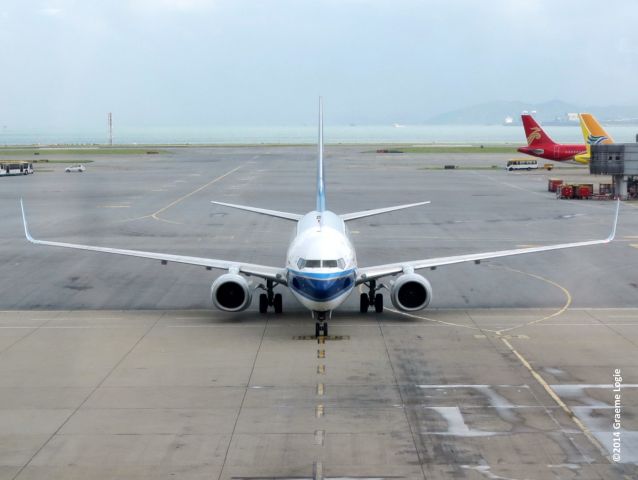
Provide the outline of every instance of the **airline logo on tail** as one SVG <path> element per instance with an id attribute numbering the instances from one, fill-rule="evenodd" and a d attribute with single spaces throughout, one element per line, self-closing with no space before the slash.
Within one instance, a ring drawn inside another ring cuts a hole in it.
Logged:
<path id="1" fill-rule="evenodd" d="M 589 134 L 586 139 L 589 145 L 596 145 L 604 143 L 608 138 L 609 137 L 603 135 L 601 136 L 597 136 L 590 134 Z"/>
<path id="2" fill-rule="evenodd" d="M 528 145 L 530 145 L 536 140 L 541 140 L 542 136 L 542 132 L 540 127 L 533 127 L 532 129 L 531 127 L 531 132 L 527 137 L 527 141 Z"/>
<path id="3" fill-rule="evenodd" d="M 581 128 L 586 144 L 586 152 L 575 157 L 575 160 L 580 163 L 588 164 L 591 158 L 591 145 L 610 144 L 614 143 L 612 138 L 598 122 L 593 115 L 586 113 L 579 114 Z"/>
<path id="4" fill-rule="evenodd" d="M 531 115 L 523 113 L 521 117 L 528 145 L 517 149 L 519 152 L 545 159 L 557 161 L 571 160 L 576 156 L 586 151 L 586 145 L 568 144 L 558 144 L 552 140 L 538 123 L 534 119 Z"/>

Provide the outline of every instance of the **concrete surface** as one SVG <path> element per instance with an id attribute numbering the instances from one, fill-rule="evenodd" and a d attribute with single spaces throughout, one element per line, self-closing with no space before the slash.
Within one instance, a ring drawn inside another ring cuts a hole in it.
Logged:
<path id="1" fill-rule="evenodd" d="M 33 246 L 23 241 L 17 198 L 24 197 L 34 237 L 223 258 L 281 265 L 292 226 L 283 221 L 209 205 L 212 199 L 298 212 L 313 208 L 314 147 L 173 149 L 166 154 L 135 158 L 96 158 L 85 174 L 63 174 L 64 164 L 51 164 L 31 177 L 2 178 L 0 333 L 0 479 L 61 478 L 230 478 L 631 479 L 638 477 L 638 228 L 634 205 L 623 205 L 617 241 L 611 245 L 425 271 L 434 288 L 433 308 L 408 317 L 388 309 L 383 315 L 358 315 L 355 295 L 333 316 L 330 333 L 342 340 L 298 340 L 314 331 L 309 315 L 284 294 L 284 315 L 258 315 L 255 308 L 231 315 L 212 310 L 207 293 L 216 273 L 198 268 Z M 328 205 L 338 213 L 420 200 L 433 200 L 430 206 L 351 223 L 360 265 L 607 236 L 614 206 L 605 202 L 559 201 L 545 191 L 548 173 L 508 173 L 488 167 L 506 162 L 506 156 L 376 155 L 361 147 L 329 147 L 327 161 Z M 622 370 L 620 459 L 613 460 L 614 369 Z M 428 166 L 460 161 L 476 169 L 453 171 L 427 170 Z"/>

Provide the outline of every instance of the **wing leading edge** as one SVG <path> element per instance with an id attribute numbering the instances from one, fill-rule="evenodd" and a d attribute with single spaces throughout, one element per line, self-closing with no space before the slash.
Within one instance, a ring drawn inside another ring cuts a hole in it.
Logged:
<path id="1" fill-rule="evenodd" d="M 610 243 L 615 237 L 620 205 L 620 201 L 617 201 L 615 216 L 611 233 L 607 238 L 603 239 L 526 248 L 453 256 L 427 259 L 360 268 L 358 272 L 356 284 L 360 284 L 366 281 L 390 275 L 395 275 L 410 270 L 417 270 L 474 261 L 474 262 L 491 259 L 525 254 L 580 247 Z"/>
<path id="2" fill-rule="evenodd" d="M 90 251 L 158 260 L 165 262 L 172 262 L 225 270 L 235 270 L 240 273 L 256 276 L 261 278 L 274 280 L 285 285 L 286 281 L 285 269 L 275 267 L 246 263 L 215 259 L 159 253 L 133 250 L 94 246 L 75 244 L 34 239 L 29 232 L 25 211 L 22 199 L 20 201 L 25 235 L 28 241 L 34 244 Z"/>

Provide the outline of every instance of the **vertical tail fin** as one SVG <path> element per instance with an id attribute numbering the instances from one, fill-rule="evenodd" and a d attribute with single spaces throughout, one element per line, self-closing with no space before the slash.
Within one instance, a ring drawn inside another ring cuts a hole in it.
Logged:
<path id="1" fill-rule="evenodd" d="M 585 143 L 586 153 L 574 156 L 574 160 L 580 163 L 588 164 L 591 158 L 591 144 L 589 139 L 591 135 L 589 128 L 585 122 L 583 118 L 583 114 L 579 114 L 580 125 Z"/>
<path id="2" fill-rule="evenodd" d="M 316 204 L 316 209 L 319 213 L 325 211 L 326 207 L 324 184 L 323 147 L 323 115 L 322 98 L 319 96 L 319 117 L 318 140 L 318 160 L 317 181 Z"/>
<path id="3" fill-rule="evenodd" d="M 534 119 L 530 114 L 522 114 L 521 116 L 527 140 L 528 146 L 533 147 L 541 146 L 542 145 L 555 144 L 555 142 L 551 139 Z"/>
<path id="4" fill-rule="evenodd" d="M 581 126 L 583 129 L 583 134 L 585 135 L 585 127 L 587 130 L 587 134 L 585 140 L 588 146 L 594 144 L 610 144 L 614 143 L 613 139 L 598 122 L 592 114 L 586 113 L 580 113 Z"/>

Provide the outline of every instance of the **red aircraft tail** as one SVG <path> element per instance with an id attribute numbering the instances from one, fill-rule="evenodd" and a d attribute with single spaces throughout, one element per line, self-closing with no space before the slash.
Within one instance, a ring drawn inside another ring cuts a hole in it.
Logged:
<path id="1" fill-rule="evenodd" d="M 545 132 L 530 114 L 522 114 L 521 116 L 527 140 L 528 146 L 533 148 L 555 144 L 555 143 Z"/>

